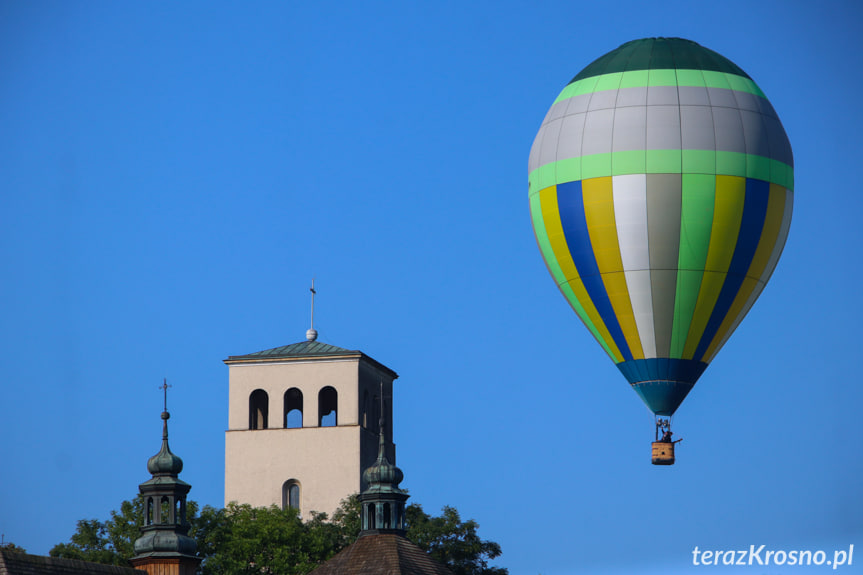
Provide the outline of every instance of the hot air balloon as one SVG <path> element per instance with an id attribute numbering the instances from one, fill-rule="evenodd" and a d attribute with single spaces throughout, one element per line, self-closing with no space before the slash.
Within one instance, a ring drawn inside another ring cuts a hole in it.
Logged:
<path id="1" fill-rule="evenodd" d="M 653 444 L 653 463 L 670 464 L 675 461 L 669 419 L 760 295 L 777 264 L 789 230 L 793 199 L 793 160 L 790 144 L 776 112 L 754 81 L 732 61 L 694 42 L 677 38 L 649 38 L 628 42 L 592 62 L 566 85 L 549 110 L 531 148 L 529 162 L 529 201 L 535 237 L 552 278 L 582 321 L 656 418 L 657 436 Z"/>

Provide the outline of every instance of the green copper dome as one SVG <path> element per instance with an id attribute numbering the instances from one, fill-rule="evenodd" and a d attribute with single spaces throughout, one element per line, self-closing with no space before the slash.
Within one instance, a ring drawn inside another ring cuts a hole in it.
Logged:
<path id="1" fill-rule="evenodd" d="M 167 475 L 176 476 L 183 470 L 183 462 L 181 458 L 171 452 L 168 443 L 167 420 L 171 417 L 166 410 L 161 416 L 163 420 L 163 438 L 161 448 L 159 452 L 148 460 L 147 467 L 149 472 L 153 475 Z"/>
<path id="2" fill-rule="evenodd" d="M 183 555 L 194 556 L 196 552 L 196 541 L 184 533 L 168 529 L 153 529 L 146 532 L 134 542 L 134 549 L 137 556 L 148 555 L 156 555 L 173 556 L 179 554 Z"/>
<path id="3" fill-rule="evenodd" d="M 379 439 L 379 453 L 376 461 L 364 471 L 363 478 L 369 488 L 363 493 L 406 493 L 398 487 L 404 477 L 402 470 L 390 463 L 386 456 L 384 435 L 381 431 Z"/>
<path id="4" fill-rule="evenodd" d="M 409 496 L 406 490 L 400 489 L 399 485 L 404 477 L 403 472 L 387 459 L 384 427 L 382 419 L 380 423 L 378 456 L 375 462 L 364 471 L 363 479 L 367 484 L 367 488 L 358 496 L 362 508 L 360 537 L 373 534 L 384 533 L 394 533 L 404 536 L 405 532 L 405 502 Z"/>

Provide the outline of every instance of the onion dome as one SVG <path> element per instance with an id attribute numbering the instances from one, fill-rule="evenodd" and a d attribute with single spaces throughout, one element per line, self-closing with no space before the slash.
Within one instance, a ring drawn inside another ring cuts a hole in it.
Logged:
<path id="1" fill-rule="evenodd" d="M 381 493 L 387 492 L 398 493 L 405 493 L 404 490 L 399 489 L 399 485 L 404 478 L 403 471 L 388 461 L 386 453 L 384 434 L 382 430 L 379 437 L 379 449 L 378 456 L 374 464 L 367 468 L 363 474 L 363 479 L 368 486 L 368 488 L 364 493 L 376 492 Z"/>
<path id="2" fill-rule="evenodd" d="M 362 508 L 360 537 L 373 534 L 390 533 L 405 536 L 405 502 L 409 497 L 407 491 L 399 488 L 400 483 L 404 477 L 403 472 L 388 460 L 386 453 L 385 437 L 383 420 L 380 420 L 379 449 L 377 460 L 363 472 L 363 478 L 368 486 L 358 497 Z"/>
<path id="3" fill-rule="evenodd" d="M 163 430 L 162 445 L 159 452 L 148 460 L 147 467 L 149 472 L 153 475 L 167 475 L 176 476 L 183 470 L 183 462 L 181 458 L 170 451 L 168 440 L 168 434 L 167 421 L 170 417 L 169 412 L 165 411 L 161 415 L 163 422 Z"/>

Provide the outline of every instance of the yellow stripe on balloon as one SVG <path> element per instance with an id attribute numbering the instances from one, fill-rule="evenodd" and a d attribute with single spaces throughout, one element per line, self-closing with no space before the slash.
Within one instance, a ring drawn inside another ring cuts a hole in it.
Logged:
<path id="1" fill-rule="evenodd" d="M 683 359 L 692 359 L 702 337 L 727 275 L 737 242 L 744 207 L 746 182 L 744 177 L 717 175 L 713 221 L 704 274 L 697 299 L 695 309 L 683 353 Z"/>
<path id="2" fill-rule="evenodd" d="M 615 315 L 629 347 L 633 359 L 645 359 L 623 270 L 614 212 L 612 176 L 582 180 L 582 186 L 586 223 L 595 259 Z"/>
<path id="3" fill-rule="evenodd" d="M 747 272 L 746 277 L 716 335 L 705 353 L 705 361 L 709 363 L 730 334 L 729 330 L 736 326 L 748 310 L 744 310 L 745 305 L 756 288 L 776 245 L 785 211 L 786 189 L 776 184 L 770 184 L 767 211 L 763 228 L 759 243 L 750 266 Z"/>
<path id="4" fill-rule="evenodd" d="M 793 191 L 790 189 L 785 189 L 785 198 L 784 211 L 779 229 L 778 236 L 767 264 L 758 281 L 757 285 L 744 306 L 743 310 L 731 327 L 725 338 L 727 340 L 751 308 L 765 287 L 773 273 L 783 250 L 787 237 L 793 210 Z M 724 340 L 717 348 L 721 348 L 725 344 Z"/>
<path id="5" fill-rule="evenodd" d="M 555 257 L 565 279 L 565 284 L 559 286 L 576 313 L 600 344 L 612 358 L 615 363 L 623 361 L 623 356 L 613 339 L 586 290 L 571 256 L 562 227 L 558 203 L 556 185 L 540 191 L 540 202 L 543 220 L 548 239 Z"/>

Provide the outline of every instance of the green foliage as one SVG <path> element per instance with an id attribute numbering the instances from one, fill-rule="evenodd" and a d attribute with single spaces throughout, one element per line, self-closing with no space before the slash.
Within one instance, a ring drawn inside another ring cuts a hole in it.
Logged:
<path id="1" fill-rule="evenodd" d="M 191 525 L 189 533 L 197 542 L 198 555 L 202 560 L 200 575 L 304 575 L 356 540 L 361 528 L 361 506 L 356 494 L 344 499 L 330 522 L 324 513 L 315 513 L 304 523 L 293 509 L 282 510 L 275 506 L 260 508 L 230 503 L 224 510 L 206 506 L 198 512 L 198 504 L 187 501 L 187 519 Z M 416 503 L 406 508 L 407 537 L 434 558 L 448 566 L 456 575 L 507 575 L 506 568 L 489 567 L 488 562 L 501 554 L 500 546 L 495 542 L 482 540 L 477 533 L 479 526 L 474 520 L 462 521 L 457 510 L 451 507 L 444 507 L 440 516 L 430 516 Z M 139 537 L 144 518 L 144 501 L 140 496 L 131 501 L 123 501 L 119 511 L 112 511 L 110 520 L 103 522 L 93 519 L 79 521 L 69 543 L 57 544 L 50 552 L 50 556 L 85 560 L 100 563 L 125 566 L 134 554 L 134 541 Z"/>
<path id="2" fill-rule="evenodd" d="M 333 514 L 332 521 L 338 528 L 341 539 L 339 542 L 341 547 L 344 547 L 355 541 L 361 530 L 361 505 L 357 494 L 355 493 L 342 500 L 339 507 Z"/>
<path id="3" fill-rule="evenodd" d="M 78 521 L 76 530 L 69 542 L 56 545 L 49 552 L 49 556 L 72 559 L 76 559 L 111 565 L 128 566 L 128 559 L 134 556 L 134 542 L 140 535 L 140 529 L 144 522 L 144 499 L 139 495 L 131 501 L 123 501 L 119 511 L 111 511 L 111 518 L 104 522 L 93 519 Z M 197 516 L 198 504 L 190 500 L 187 504 L 187 520 L 194 526 L 198 520 Z"/>
<path id="4" fill-rule="evenodd" d="M 502 555 L 500 545 L 496 542 L 482 540 L 477 533 L 479 526 L 474 520 L 462 521 L 457 510 L 451 507 L 444 507 L 442 515 L 435 517 L 428 515 L 419 504 L 412 504 L 406 507 L 406 519 L 408 527 L 406 537 L 437 560 L 446 565 L 457 575 L 507 575 L 508 569 L 488 566 L 489 561 Z M 361 507 L 358 497 L 356 493 L 342 501 L 340 507 L 333 515 L 332 523 L 338 526 L 342 539 L 342 545 L 346 545 L 355 540 L 361 529 Z"/>
<path id="5" fill-rule="evenodd" d="M 127 565 L 126 559 L 115 550 L 110 541 L 106 524 L 95 519 L 78 521 L 76 531 L 72 536 L 69 543 L 61 543 L 52 548 L 49 553 L 50 556 L 71 559 L 76 559 L 112 565 Z"/>
<path id="6" fill-rule="evenodd" d="M 275 575 L 303 575 L 333 555 L 339 547 L 340 535 L 337 526 L 326 521 L 326 514 L 316 514 L 307 522 L 302 522 L 294 509 L 282 510 L 276 506 L 256 508 L 231 502 L 224 510 L 215 511 L 207 507 L 202 515 L 207 517 L 208 522 L 199 533 L 199 553 L 204 559 L 201 572 L 205 575 L 235 575 L 268 573 Z"/>
<path id="7" fill-rule="evenodd" d="M 26 549 L 15 544 L 16 543 L 9 542 L 3 544 L 0 548 L 9 551 L 19 553 L 26 553 Z"/>
<path id="8" fill-rule="evenodd" d="M 420 504 L 411 504 L 406 509 L 406 520 L 408 525 L 407 538 L 440 562 L 446 565 L 457 575 L 507 575 L 508 569 L 488 566 L 488 561 L 501 555 L 501 549 L 498 543 L 481 539 L 477 533 L 479 526 L 474 520 L 462 521 L 458 512 L 455 508 L 447 506 L 443 508 L 441 516 L 433 517 L 424 512 Z"/>

